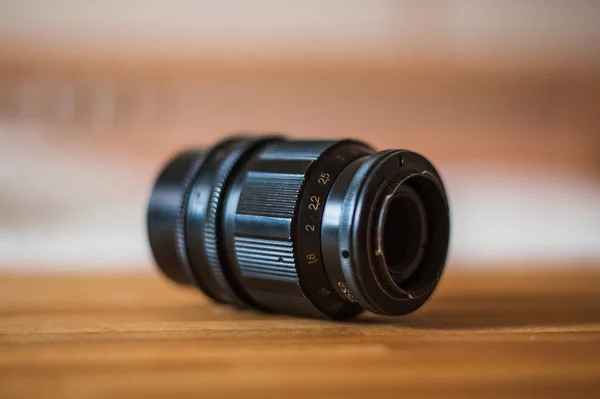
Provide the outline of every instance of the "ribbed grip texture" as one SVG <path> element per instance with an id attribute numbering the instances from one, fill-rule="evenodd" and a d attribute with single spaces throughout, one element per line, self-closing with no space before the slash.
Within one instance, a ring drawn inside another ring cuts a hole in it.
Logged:
<path id="1" fill-rule="evenodd" d="M 214 173 L 214 181 L 208 205 L 205 228 L 205 250 L 208 264 L 211 268 L 215 277 L 222 286 L 226 286 L 227 282 L 222 270 L 222 266 L 219 257 L 217 241 L 217 229 L 219 209 L 224 191 L 225 185 L 229 178 L 236 164 L 252 144 L 247 141 L 240 141 L 231 145 L 234 146 L 227 154 L 220 164 L 218 169 Z"/>
<path id="2" fill-rule="evenodd" d="M 304 142 L 292 141 L 280 142 L 268 149 L 268 151 L 263 152 L 260 157 L 261 160 L 274 160 L 278 161 L 285 160 L 289 161 L 294 160 L 307 161 L 311 162 L 317 159 L 322 154 L 323 150 L 330 146 L 333 142 L 319 142 L 316 146 L 314 141 L 306 141 Z"/>
<path id="3" fill-rule="evenodd" d="M 297 198 L 301 189 L 304 178 L 304 175 L 283 175 L 279 173 L 250 171 L 245 182 L 238 209 L 238 213 L 242 214 L 282 218 L 291 218 L 293 215 Z"/>
<path id="4" fill-rule="evenodd" d="M 294 262 L 293 246 L 291 242 L 287 241 L 262 239 L 243 237 L 235 237 L 235 246 L 242 273 L 245 276 L 256 278 L 282 280 L 296 282 L 298 278 Z"/>

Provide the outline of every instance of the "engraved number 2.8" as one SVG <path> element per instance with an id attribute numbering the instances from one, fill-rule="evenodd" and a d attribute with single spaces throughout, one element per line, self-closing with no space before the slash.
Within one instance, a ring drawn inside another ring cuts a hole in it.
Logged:
<path id="1" fill-rule="evenodd" d="M 354 298 L 350 291 L 345 282 L 338 282 L 337 285 L 339 287 L 343 294 L 345 294 L 350 300 L 354 300 Z"/>

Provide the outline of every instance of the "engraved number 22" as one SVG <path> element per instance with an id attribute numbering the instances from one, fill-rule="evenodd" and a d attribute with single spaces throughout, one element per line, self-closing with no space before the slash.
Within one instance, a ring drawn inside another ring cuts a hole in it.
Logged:
<path id="1" fill-rule="evenodd" d="M 320 205 L 320 197 L 315 196 L 311 196 L 310 199 L 309 209 L 314 211 L 318 210 L 318 209 Z"/>

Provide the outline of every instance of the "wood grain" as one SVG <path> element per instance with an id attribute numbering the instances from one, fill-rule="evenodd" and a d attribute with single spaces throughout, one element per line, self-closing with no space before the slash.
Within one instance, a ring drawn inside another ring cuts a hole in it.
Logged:
<path id="1" fill-rule="evenodd" d="M 420 311 L 407 317 L 387 318 L 366 315 L 347 323 L 267 315 L 210 304 L 197 292 L 176 287 L 157 275 L 125 276 L 0 276 L 0 398 L 99 397 L 124 398 L 143 397 L 341 397 L 345 398 L 418 396 L 423 397 L 600 397 L 600 274 L 590 272 L 526 274 L 447 274 L 434 298 Z"/>

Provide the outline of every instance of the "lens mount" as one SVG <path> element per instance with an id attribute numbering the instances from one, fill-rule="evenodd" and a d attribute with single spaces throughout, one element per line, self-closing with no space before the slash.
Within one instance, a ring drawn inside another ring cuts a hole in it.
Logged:
<path id="1" fill-rule="evenodd" d="M 407 314 L 421 306 L 432 293 L 441 275 L 445 262 L 448 247 L 449 227 L 448 207 L 444 189 L 437 172 L 427 160 L 418 154 L 407 151 L 383 151 L 372 156 L 355 160 L 342 174 L 333 186 L 326 208 L 323 246 L 331 249 L 327 258 L 327 272 L 336 282 L 339 294 L 373 312 L 391 315 Z M 391 243 L 396 241 L 398 246 L 415 245 L 410 263 L 402 270 L 394 269 L 397 265 L 391 264 L 390 259 L 396 261 L 396 255 L 388 251 L 386 260 L 386 242 Z M 417 213 L 408 215 L 408 220 L 398 220 L 398 216 L 389 213 L 398 211 L 391 208 L 397 198 L 404 198 L 403 204 Z M 410 227 L 411 223 L 419 225 L 417 231 L 410 231 L 409 243 L 402 242 L 403 237 L 399 233 Z"/>
<path id="2" fill-rule="evenodd" d="M 378 259 L 389 272 L 396 285 L 413 275 L 420 265 L 424 254 L 428 237 L 427 216 L 426 208 L 419 194 L 407 184 L 403 184 L 411 177 L 396 186 L 392 193 L 382 195 L 382 202 L 379 207 L 379 216 L 376 229 L 375 255 Z"/>

